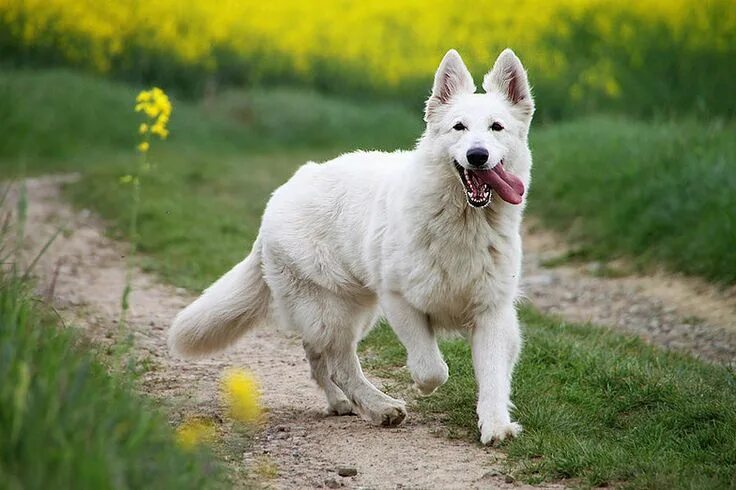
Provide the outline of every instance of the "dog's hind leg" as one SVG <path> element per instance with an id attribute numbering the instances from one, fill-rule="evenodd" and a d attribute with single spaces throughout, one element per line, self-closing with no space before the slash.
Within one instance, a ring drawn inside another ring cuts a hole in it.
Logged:
<path id="1" fill-rule="evenodd" d="M 339 386 L 351 401 L 354 409 L 361 417 L 375 425 L 388 426 L 394 426 L 400 424 L 406 417 L 405 402 L 390 397 L 379 390 L 364 376 L 357 353 L 357 345 L 366 322 L 373 320 L 375 314 L 371 312 L 357 312 L 351 316 L 352 324 L 345 324 L 339 333 L 335 335 L 325 351 L 325 355 L 332 380 Z"/>
<path id="2" fill-rule="evenodd" d="M 312 377 L 323 390 L 326 396 L 328 404 L 327 410 L 330 415 L 350 415 L 354 413 L 352 404 L 343 392 L 332 380 L 330 376 L 326 360 L 320 351 L 306 341 L 303 344 L 310 365 Z"/>
<path id="3" fill-rule="evenodd" d="M 365 378 L 356 351 L 359 340 L 376 316 L 375 298 L 346 298 L 309 282 L 301 281 L 292 284 L 287 301 L 279 302 L 288 309 L 291 322 L 301 330 L 304 345 L 318 384 L 321 380 L 329 401 L 332 395 L 339 401 L 339 393 L 332 388 L 340 389 L 358 415 L 376 425 L 393 426 L 402 422 L 406 416 L 405 402 L 386 396 Z"/>

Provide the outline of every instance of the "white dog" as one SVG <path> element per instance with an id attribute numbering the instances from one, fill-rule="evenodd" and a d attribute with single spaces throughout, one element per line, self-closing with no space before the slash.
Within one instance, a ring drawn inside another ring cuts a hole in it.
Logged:
<path id="1" fill-rule="evenodd" d="M 457 51 L 450 50 L 439 65 L 425 113 L 426 130 L 413 151 L 348 153 L 324 164 L 308 163 L 274 193 L 265 210 L 260 231 L 250 254 L 177 316 L 169 333 L 170 349 L 183 356 L 198 356 L 225 348 L 255 325 L 273 321 L 300 331 L 313 377 L 326 394 L 330 412 L 338 414 L 356 413 L 376 425 L 394 426 L 406 417 L 405 402 L 386 396 L 365 378 L 355 351 L 359 340 L 374 326 L 379 315 L 384 315 L 408 351 L 408 367 L 419 389 L 428 395 L 448 379 L 448 370 L 437 344 L 437 333 L 443 330 L 461 331 L 470 339 L 475 373 L 479 389 L 477 411 L 483 444 L 517 435 L 522 427 L 509 418 L 512 371 L 522 346 L 515 305 L 521 268 L 520 226 L 524 204 L 524 192 L 530 181 L 531 156 L 527 140 L 534 107 L 526 72 L 512 50 L 503 51 L 483 81 L 484 94 L 476 94 L 473 80 Z"/>

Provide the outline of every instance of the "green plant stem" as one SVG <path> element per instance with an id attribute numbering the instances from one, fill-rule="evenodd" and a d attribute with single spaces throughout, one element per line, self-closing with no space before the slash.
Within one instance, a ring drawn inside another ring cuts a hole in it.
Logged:
<path id="1" fill-rule="evenodd" d="M 148 166 L 147 152 L 143 152 L 139 161 L 139 165 L 136 173 L 132 181 L 132 197 L 129 230 L 129 239 L 130 245 L 128 254 L 126 258 L 126 271 L 125 284 L 121 300 L 120 328 L 123 329 L 127 326 L 127 315 L 130 307 L 129 300 L 130 293 L 132 292 L 132 283 L 133 275 L 136 264 L 136 256 L 138 248 L 138 217 L 140 208 L 141 192 L 141 177 L 143 173 Z M 148 137 L 144 140 L 148 143 Z"/>

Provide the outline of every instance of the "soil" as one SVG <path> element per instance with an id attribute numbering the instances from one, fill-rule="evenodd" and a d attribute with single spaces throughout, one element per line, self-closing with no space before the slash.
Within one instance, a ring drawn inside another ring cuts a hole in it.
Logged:
<path id="1" fill-rule="evenodd" d="M 565 261 L 559 259 L 570 255 L 571 250 L 558 235 L 541 229 L 538 223 L 527 218 L 524 241 L 525 253 L 523 286 L 526 297 L 541 311 L 559 316 L 569 321 L 600 325 L 634 334 L 653 344 L 685 352 L 704 360 L 729 364 L 736 362 L 736 287 L 722 288 L 695 278 L 675 275 L 660 270 L 646 276 L 630 273 L 632 267 L 623 260 L 610 263 Z M 563 262 L 555 267 L 545 267 L 545 263 Z"/>
<path id="2" fill-rule="evenodd" d="M 204 417 L 217 422 L 220 439 L 218 450 L 231 467 L 235 486 L 262 486 L 274 488 L 522 488 L 510 475 L 503 474 L 503 454 L 500 450 L 445 437 L 439 424 L 415 413 L 399 428 L 376 428 L 355 417 L 331 417 L 324 414 L 325 400 L 311 379 L 300 341 L 290 333 L 268 328 L 249 333 L 235 348 L 211 360 L 183 361 L 172 358 L 166 350 L 165 333 L 174 315 L 194 298 L 190 292 L 162 284 L 154 276 L 136 270 L 128 326 L 134 337 L 133 354 L 146 369 L 141 378 L 141 391 L 163 402 L 175 426 L 188 417 Z M 529 300 L 542 310 L 575 321 L 587 321 L 632 332 L 654 343 L 688 352 L 709 360 L 730 362 L 736 359 L 736 294 L 693 280 L 663 274 L 614 278 L 598 277 L 595 266 L 575 264 L 546 268 L 544 262 L 567 251 L 557 236 L 527 227 L 524 289 Z M 36 266 L 39 293 L 51 299 L 67 324 L 82 328 L 99 346 L 112 345 L 121 334 L 118 324 L 120 297 L 125 281 L 125 246 L 105 237 L 103 222 L 87 211 L 75 210 L 62 199 L 59 187 L 71 177 L 45 177 L 26 180 L 29 205 L 26 229 L 29 257 L 61 226 L 65 231 L 57 237 Z M 262 384 L 267 421 L 250 436 L 228 423 L 219 400 L 219 380 L 224 370 L 235 365 L 253 371 Z M 393 387 L 374 376 L 372 380 L 390 393 Z"/>

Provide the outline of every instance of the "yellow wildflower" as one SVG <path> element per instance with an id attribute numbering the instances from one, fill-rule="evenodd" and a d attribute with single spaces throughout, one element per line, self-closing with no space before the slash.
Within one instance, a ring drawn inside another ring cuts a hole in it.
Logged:
<path id="1" fill-rule="evenodd" d="M 161 139 L 165 139 L 168 135 L 168 131 L 163 123 L 162 124 L 160 118 L 151 128 L 151 133 L 155 135 L 158 135 Z"/>
<path id="2" fill-rule="evenodd" d="M 166 139 L 169 134 L 167 126 L 172 110 L 172 106 L 168 97 L 164 91 L 158 87 L 154 87 L 150 90 L 146 91 L 141 91 L 136 98 L 135 112 L 144 112 L 148 119 L 140 124 L 137 132 L 142 135 L 152 134 L 158 136 L 162 139 Z M 137 150 L 144 154 L 150 149 L 150 143 L 146 140 L 137 145 Z"/>
<path id="3" fill-rule="evenodd" d="M 183 449 L 192 449 L 199 444 L 212 442 L 215 437 L 215 428 L 211 421 L 200 419 L 192 419 L 185 422 L 176 429 L 176 441 Z"/>
<path id="4" fill-rule="evenodd" d="M 149 119 L 165 118 L 163 125 L 167 122 L 172 110 L 171 102 L 165 92 L 157 87 L 155 87 L 149 91 L 144 91 L 140 92 L 136 99 L 135 112 L 144 112 Z"/>
<path id="5" fill-rule="evenodd" d="M 256 423 L 261 419 L 262 413 L 260 402 L 260 391 L 258 383 L 254 376 L 250 373 L 243 370 L 233 369 L 226 372 L 221 385 L 222 395 L 231 417 L 239 421 L 247 423 Z"/>
<path id="6" fill-rule="evenodd" d="M 151 93 L 147 91 L 141 91 L 136 98 L 136 102 L 140 103 L 144 102 L 148 102 L 151 98 Z"/>
<path id="7" fill-rule="evenodd" d="M 160 112 L 158 108 L 155 104 L 148 104 L 143 107 L 143 110 L 149 118 L 156 118 L 159 114 Z"/>

